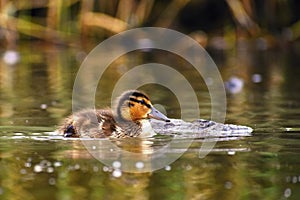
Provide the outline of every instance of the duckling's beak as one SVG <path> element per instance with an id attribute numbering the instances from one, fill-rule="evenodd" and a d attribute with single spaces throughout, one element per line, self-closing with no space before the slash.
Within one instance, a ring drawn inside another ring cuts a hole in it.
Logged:
<path id="1" fill-rule="evenodd" d="M 148 118 L 151 118 L 164 121 L 166 122 L 170 122 L 170 120 L 163 114 L 155 108 L 153 106 L 151 107 L 151 111 L 148 115 Z"/>

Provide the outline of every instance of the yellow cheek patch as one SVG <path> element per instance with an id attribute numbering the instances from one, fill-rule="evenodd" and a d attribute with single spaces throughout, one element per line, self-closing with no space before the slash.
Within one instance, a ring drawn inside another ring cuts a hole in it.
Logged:
<path id="1" fill-rule="evenodd" d="M 131 107 L 130 108 L 130 115 L 132 120 L 137 120 L 147 118 L 148 113 L 151 112 L 151 108 L 150 110 L 147 106 L 139 104 L 135 104 L 135 106 Z"/>

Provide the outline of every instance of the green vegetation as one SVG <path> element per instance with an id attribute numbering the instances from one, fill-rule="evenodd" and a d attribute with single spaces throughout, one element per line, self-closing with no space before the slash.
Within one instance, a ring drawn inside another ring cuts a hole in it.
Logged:
<path id="1" fill-rule="evenodd" d="M 36 0 L 30 1 L 0 0 L 0 40 L 3 47 L 10 48 L 14 48 L 18 40 L 32 38 L 36 38 L 54 43 L 65 44 L 70 45 L 78 42 L 80 38 L 91 38 L 102 39 L 109 36 L 131 28 L 147 26 L 154 26 L 172 28 L 185 33 L 190 34 L 202 44 L 206 46 L 208 41 L 217 36 L 225 39 L 228 44 L 226 47 L 234 47 L 237 39 L 244 38 L 260 38 L 270 47 L 275 46 L 283 40 L 288 42 L 297 40 L 300 36 L 300 16 L 299 11 L 300 3 L 295 0 L 276 0 L 272 1 L 238 0 L 170 0 L 166 1 L 150 0 L 112 0 L 108 1 L 92 0 L 85 1 L 81 0 L 64 0 L 40 1 Z"/>

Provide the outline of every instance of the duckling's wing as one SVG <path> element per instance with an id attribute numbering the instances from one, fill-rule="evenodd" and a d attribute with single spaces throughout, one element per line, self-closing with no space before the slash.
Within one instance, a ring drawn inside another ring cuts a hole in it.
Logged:
<path id="1" fill-rule="evenodd" d="M 101 109 L 96 111 L 96 115 L 98 120 L 99 126 L 98 124 L 99 130 L 103 136 L 107 137 L 112 135 L 116 130 L 117 129 L 115 120 L 114 119 L 113 115 L 111 111 L 112 110 L 107 110 Z"/>
<path id="2" fill-rule="evenodd" d="M 99 110 L 87 109 L 75 113 L 66 118 L 58 129 L 57 131 L 62 134 L 66 137 L 85 137 L 100 138 L 110 136 L 116 129 L 115 121 L 112 114 L 111 110 Z"/>

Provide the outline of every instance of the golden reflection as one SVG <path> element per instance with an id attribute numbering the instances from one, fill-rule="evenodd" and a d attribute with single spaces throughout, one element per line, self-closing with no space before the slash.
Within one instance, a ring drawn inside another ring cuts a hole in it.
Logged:
<path id="1" fill-rule="evenodd" d="M 12 66 L 7 64 L 3 62 L 0 62 L 0 88 L 2 99 L 1 97 L 0 110 L 0 116 L 6 118 L 10 117 L 13 115 L 14 111 L 13 106 L 14 108 L 13 101 L 15 99 L 14 84 L 15 75 L 16 67 L 18 66 Z"/>

